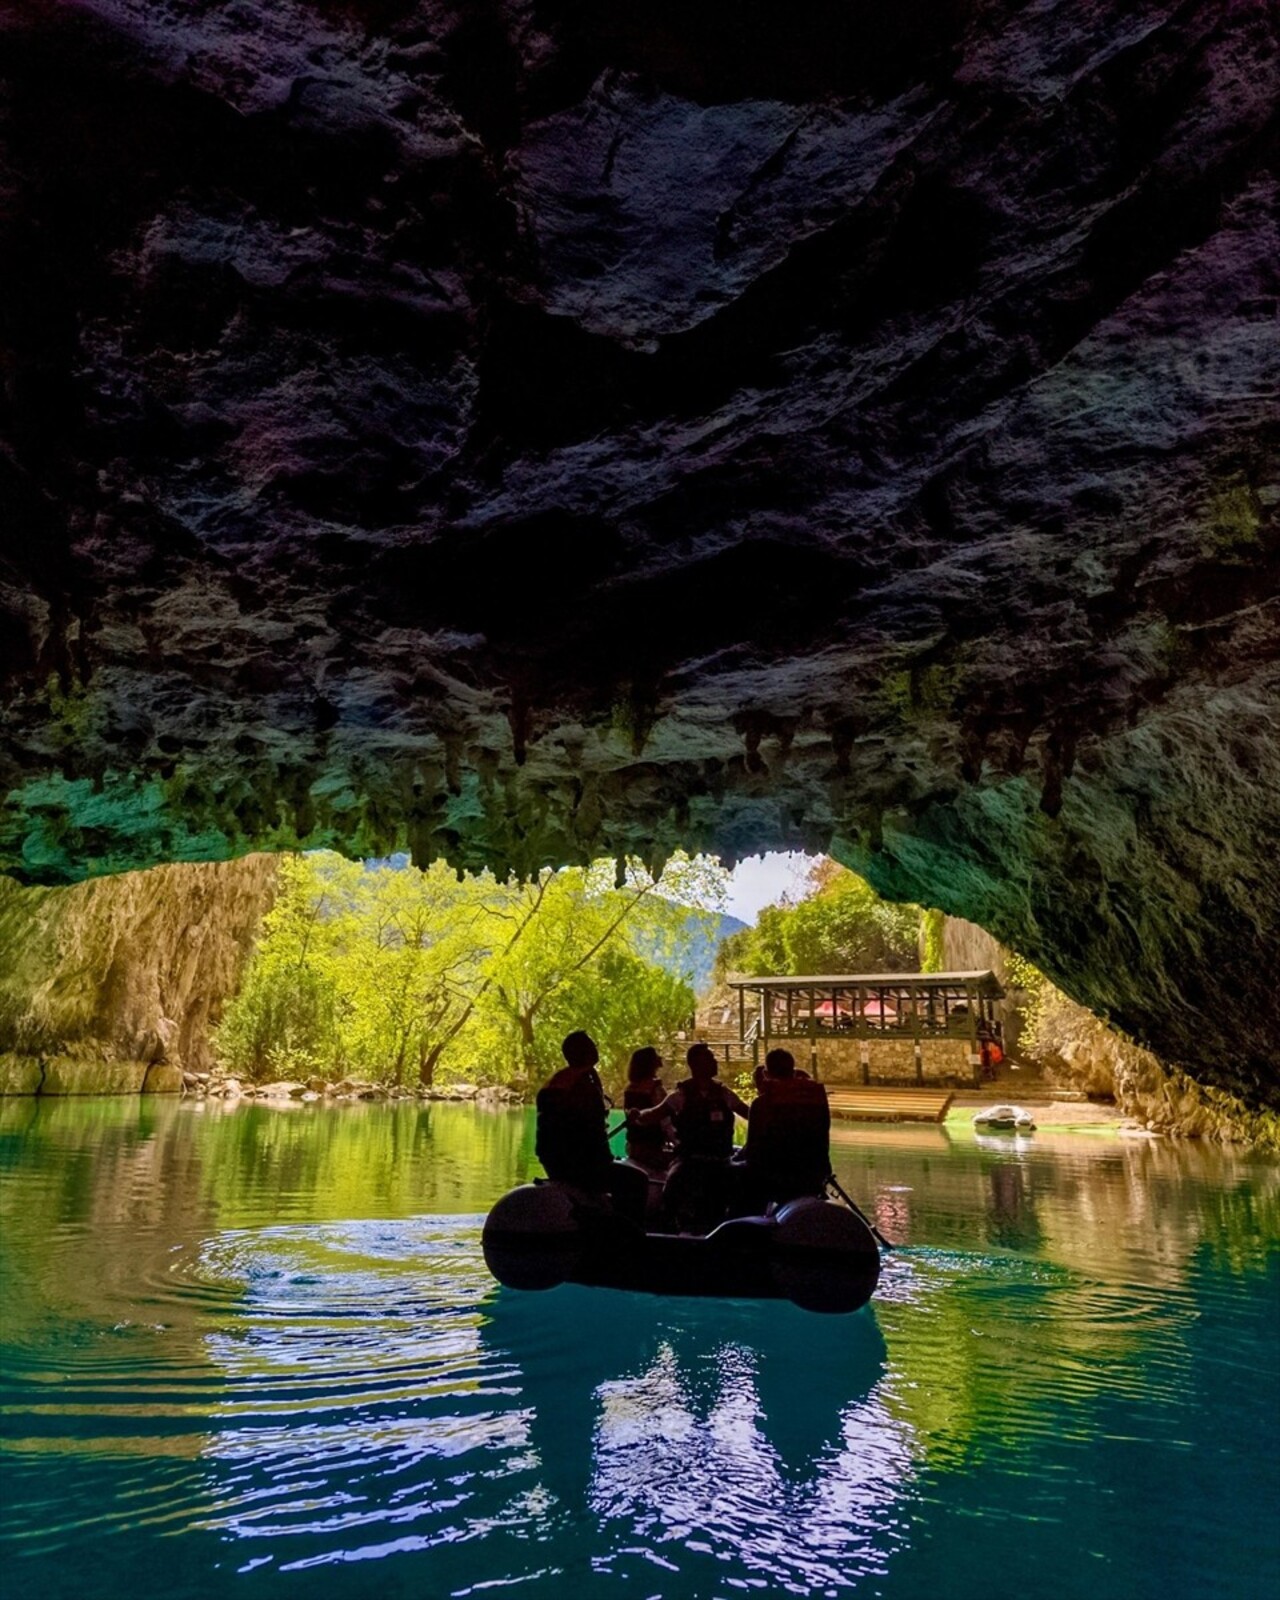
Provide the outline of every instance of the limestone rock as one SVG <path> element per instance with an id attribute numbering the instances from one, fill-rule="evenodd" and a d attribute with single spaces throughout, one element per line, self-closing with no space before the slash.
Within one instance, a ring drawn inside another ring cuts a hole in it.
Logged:
<path id="1" fill-rule="evenodd" d="M 79 1056 L 51 1056 L 43 1060 L 44 1074 L 39 1089 L 39 1094 L 48 1096 L 137 1094 L 142 1091 L 149 1069 L 149 1062 L 114 1059 L 96 1059 Z"/>
<path id="2" fill-rule="evenodd" d="M 4 10 L 9 436 L 0 464 L 0 863 L 30 884 L 305 843 L 514 870 L 629 851 L 660 862 L 671 849 L 829 848 L 885 891 L 973 919 L 1167 1060 L 1256 1105 L 1280 1105 L 1280 992 L 1270 977 L 1280 916 L 1280 542 L 1275 423 L 1280 385 L 1275 107 L 1280 98 L 1280 15 L 1273 0 L 1097 0 L 1012 7 L 993 0 L 757 8 L 496 0 L 490 4 L 85 0 Z"/>
<path id="3" fill-rule="evenodd" d="M 260 920 L 274 898 L 277 869 L 274 857 L 258 855 L 232 863 L 186 864 L 99 879 L 64 889 L 23 888 L 0 876 L 0 1049 L 36 1061 L 43 1057 L 60 1061 L 53 1081 L 65 1086 L 79 1070 L 101 1083 L 101 1062 L 124 1062 L 122 1083 L 133 1083 L 136 1065 L 170 1067 L 179 1072 L 206 1073 L 213 1064 L 210 1037 L 226 999 L 234 993 Z"/>
<path id="4" fill-rule="evenodd" d="M 479 1088 L 474 1097 L 477 1105 L 493 1108 L 503 1108 L 519 1103 L 521 1097 L 518 1092 L 505 1085 L 487 1085 Z"/>
<path id="5" fill-rule="evenodd" d="M 171 1064 L 155 1063 L 148 1068 L 142 1086 L 142 1092 L 150 1094 L 182 1093 L 184 1086 L 184 1075 L 181 1068 Z"/>
<path id="6" fill-rule="evenodd" d="M 0 1095 L 34 1095 L 38 1093 L 44 1076 L 43 1064 L 39 1059 L 4 1051 L 0 1056 Z"/>

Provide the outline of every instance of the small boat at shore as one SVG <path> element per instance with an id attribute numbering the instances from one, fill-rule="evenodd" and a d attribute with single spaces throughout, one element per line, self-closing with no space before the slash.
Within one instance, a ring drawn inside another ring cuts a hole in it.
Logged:
<path id="1" fill-rule="evenodd" d="M 871 1298 L 880 1276 L 880 1252 L 869 1224 L 844 1205 L 815 1196 L 792 1200 L 769 1214 L 725 1220 L 704 1235 L 648 1231 L 620 1216 L 597 1197 L 560 1182 L 548 1180 L 519 1186 L 496 1203 L 486 1219 L 481 1242 L 491 1274 L 507 1288 L 544 1290 L 565 1282 L 657 1294 L 790 1300 L 808 1311 L 828 1313 L 855 1312 Z"/>
<path id="2" fill-rule="evenodd" d="M 1005 1132 L 1024 1133 L 1035 1132 L 1036 1125 L 1029 1111 L 1014 1105 L 997 1105 L 974 1112 L 972 1119 L 974 1129 L 983 1132 Z"/>

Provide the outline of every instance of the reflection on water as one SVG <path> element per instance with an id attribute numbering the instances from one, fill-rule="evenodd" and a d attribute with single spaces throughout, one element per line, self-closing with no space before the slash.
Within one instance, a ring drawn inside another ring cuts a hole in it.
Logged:
<path id="1" fill-rule="evenodd" d="M 991 1541 L 1016 1538 L 1018 1585 L 1045 1594 L 1263 1594 L 1280 1582 L 1273 1527 L 1280 1386 L 1272 1331 L 1280 1285 L 1275 1255 L 1280 1168 L 1207 1150 L 1097 1140 L 999 1143 L 845 1134 L 837 1148 L 840 1177 L 905 1247 L 890 1254 L 874 1307 L 849 1318 L 812 1318 L 785 1304 L 679 1302 L 571 1288 L 528 1297 L 495 1288 L 478 1252 L 482 1206 L 532 1169 L 528 1117 L 445 1106 L 215 1114 L 155 1102 L 113 1101 L 0 1107 L 4 1542 L 33 1593 L 134 1592 L 148 1573 L 176 1596 L 261 1584 L 379 1595 L 627 1593 L 678 1600 L 756 1593 L 992 1596 Z"/>

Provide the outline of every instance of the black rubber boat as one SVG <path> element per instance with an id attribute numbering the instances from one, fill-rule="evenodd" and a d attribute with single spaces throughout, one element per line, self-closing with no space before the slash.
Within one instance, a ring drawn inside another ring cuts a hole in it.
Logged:
<path id="1" fill-rule="evenodd" d="M 495 1279 L 510 1288 L 540 1290 L 566 1282 L 657 1294 L 786 1299 L 813 1312 L 844 1313 L 856 1311 L 870 1299 L 879 1279 L 880 1253 L 868 1224 L 842 1204 L 814 1197 L 792 1200 L 772 1214 L 725 1221 L 704 1236 L 647 1231 L 619 1217 L 595 1197 L 559 1182 L 545 1181 L 518 1187 L 496 1203 L 485 1221 L 482 1240 L 486 1262 Z"/>

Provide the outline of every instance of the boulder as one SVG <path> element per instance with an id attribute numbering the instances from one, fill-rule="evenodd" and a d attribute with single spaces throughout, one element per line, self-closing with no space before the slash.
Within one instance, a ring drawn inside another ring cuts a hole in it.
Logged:
<path id="1" fill-rule="evenodd" d="M 162 1062 L 150 1065 L 142 1086 L 142 1092 L 150 1094 L 161 1094 L 182 1093 L 184 1088 L 184 1076 L 180 1067 Z"/>

